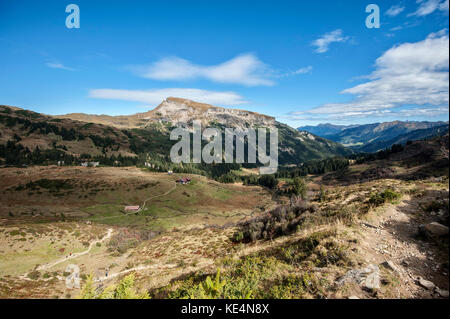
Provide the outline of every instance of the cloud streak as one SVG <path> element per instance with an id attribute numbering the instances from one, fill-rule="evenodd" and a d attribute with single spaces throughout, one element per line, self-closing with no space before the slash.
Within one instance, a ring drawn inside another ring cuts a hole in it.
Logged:
<path id="1" fill-rule="evenodd" d="M 180 80 L 205 79 L 218 83 L 239 84 L 249 86 L 270 86 L 275 83 L 269 79 L 272 74 L 272 72 L 268 66 L 257 58 L 255 55 L 249 53 L 240 55 L 232 59 L 216 65 L 207 66 L 195 64 L 187 60 L 177 57 L 167 57 L 148 65 L 131 66 L 130 69 L 136 74 L 142 77 L 155 80 L 167 81 Z"/>
<path id="2" fill-rule="evenodd" d="M 278 77 L 280 78 L 293 76 L 307 74 L 311 73 L 313 69 L 312 65 L 304 67 L 298 69 L 294 71 L 287 72 L 281 73 L 276 77 Z"/>
<path id="3" fill-rule="evenodd" d="M 306 112 L 290 112 L 287 116 L 281 117 L 293 121 L 297 121 L 334 122 L 348 122 L 354 119 L 370 118 L 368 119 L 388 117 L 397 118 L 403 118 L 405 119 L 413 117 L 420 118 L 441 116 L 449 114 L 449 108 L 445 106 L 440 107 L 415 107 L 410 109 L 392 110 L 388 109 L 384 110 L 358 111 L 353 111 L 328 114 L 313 114 Z"/>
<path id="4" fill-rule="evenodd" d="M 66 66 L 61 63 L 57 62 L 47 62 L 46 65 L 47 67 L 56 69 L 60 69 L 70 71 L 74 71 L 74 69 Z"/>
<path id="5" fill-rule="evenodd" d="M 405 7 L 402 7 L 397 5 L 393 5 L 384 13 L 389 16 L 394 17 L 398 15 L 405 10 Z"/>
<path id="6" fill-rule="evenodd" d="M 349 40 L 349 36 L 343 36 L 343 31 L 340 29 L 336 29 L 338 30 L 335 30 L 325 34 L 319 38 L 314 41 L 313 41 L 311 45 L 317 47 L 315 51 L 313 52 L 320 53 L 324 53 L 328 51 L 329 50 L 329 46 L 333 43 L 345 42 Z"/>
<path id="7" fill-rule="evenodd" d="M 418 0 L 415 2 L 420 3 L 420 4 L 416 11 L 412 13 L 408 14 L 408 16 L 426 16 L 430 14 L 431 14 L 437 10 L 440 11 L 447 11 L 448 13 L 449 7 L 449 0 L 443 0 L 441 3 L 441 0 Z"/>
<path id="8" fill-rule="evenodd" d="M 138 102 L 148 104 L 153 106 L 161 103 L 165 99 L 169 97 L 177 97 L 189 99 L 205 103 L 223 106 L 233 106 L 247 103 L 242 96 L 234 92 L 227 92 L 213 91 L 190 88 L 167 88 L 163 89 L 141 90 L 100 89 L 94 89 L 90 90 L 89 97 L 94 98 L 101 99 L 120 100 Z"/>
<path id="9" fill-rule="evenodd" d="M 354 117 L 371 115 L 375 116 L 387 113 L 392 114 L 406 114 L 404 113 L 393 113 L 392 109 L 410 105 L 427 107 L 424 112 L 429 115 L 433 112 L 433 108 L 427 108 L 434 105 L 439 112 L 448 112 L 449 94 L 449 40 L 448 31 L 445 29 L 435 33 L 431 33 L 425 40 L 413 43 L 405 43 L 392 47 L 376 60 L 374 71 L 367 77 L 368 81 L 353 87 L 343 90 L 341 94 L 350 94 L 356 97 L 348 103 L 329 103 L 304 112 L 296 112 L 289 114 L 297 119 L 312 117 L 319 117 L 338 118 L 344 116 Z"/>

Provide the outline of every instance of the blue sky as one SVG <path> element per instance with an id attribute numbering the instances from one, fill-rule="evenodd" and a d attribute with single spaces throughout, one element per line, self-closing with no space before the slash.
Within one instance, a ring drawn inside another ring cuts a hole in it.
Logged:
<path id="1" fill-rule="evenodd" d="M 334 1 L 103 1 L 96 0 L 51 1 L 0 0 L 0 69 L 0 104 L 13 105 L 49 114 L 59 114 L 77 112 L 115 115 L 143 112 L 156 106 L 167 96 L 183 97 L 222 106 L 240 108 L 275 116 L 280 121 L 295 126 L 328 122 L 339 124 L 368 123 L 392 120 L 448 120 L 448 17 L 448 0 Z M 80 7 L 80 29 L 68 29 L 65 24 L 66 16 L 65 8 L 72 2 Z M 379 29 L 366 27 L 366 6 L 372 3 L 379 5 L 381 25 Z"/>

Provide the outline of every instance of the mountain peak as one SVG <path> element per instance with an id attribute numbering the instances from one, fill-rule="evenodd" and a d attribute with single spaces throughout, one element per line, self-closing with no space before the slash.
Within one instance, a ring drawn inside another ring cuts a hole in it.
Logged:
<path id="1" fill-rule="evenodd" d="M 197 102 L 195 101 L 183 98 L 173 97 L 167 97 L 156 109 L 163 105 L 165 102 L 168 103 L 172 103 L 176 104 L 185 105 L 189 107 L 198 109 L 206 111 L 207 110 L 211 108 L 219 108 L 217 107 L 209 104 Z"/>
<path id="2" fill-rule="evenodd" d="M 188 99 L 173 97 L 168 97 L 152 111 L 148 121 L 169 122 L 175 125 L 180 124 L 186 124 L 190 123 L 194 120 L 198 120 L 207 125 L 213 122 L 226 126 L 233 127 L 244 127 L 263 126 L 270 127 L 274 126 L 276 122 L 274 117 L 254 112 L 236 109 L 220 107 L 194 101 Z"/>

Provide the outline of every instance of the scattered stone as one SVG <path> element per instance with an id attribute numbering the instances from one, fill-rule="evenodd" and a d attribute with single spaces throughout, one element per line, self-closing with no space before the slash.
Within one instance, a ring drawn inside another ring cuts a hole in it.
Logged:
<path id="1" fill-rule="evenodd" d="M 397 273 L 399 273 L 399 269 L 398 268 L 392 261 L 386 261 L 382 263 L 381 262 L 381 266 L 382 266 L 388 269 Z"/>
<path id="2" fill-rule="evenodd" d="M 380 278 L 379 273 L 378 271 L 374 271 L 374 272 L 368 275 L 364 283 L 363 282 L 363 287 L 369 290 L 373 290 L 380 289 Z"/>
<path id="3" fill-rule="evenodd" d="M 380 288 L 380 280 L 379 269 L 377 265 L 371 264 L 366 267 L 362 269 L 354 269 L 350 270 L 343 276 L 339 278 L 335 283 L 340 286 L 349 283 L 355 283 L 361 286 L 366 289 L 371 290 L 375 290 Z"/>
<path id="4" fill-rule="evenodd" d="M 426 289 L 431 290 L 435 289 L 435 284 L 430 281 L 426 280 L 421 277 L 419 277 L 418 280 L 419 285 Z"/>
<path id="5" fill-rule="evenodd" d="M 436 286 L 435 291 L 440 297 L 447 298 L 449 298 L 449 291 L 445 290 L 441 290 L 441 289 L 437 287 Z"/>
<path id="6" fill-rule="evenodd" d="M 428 224 L 419 226 L 419 233 L 429 238 L 434 237 L 440 237 L 447 236 L 449 233 L 449 228 L 437 222 L 433 222 Z"/>
<path id="7" fill-rule="evenodd" d="M 362 224 L 367 227 L 371 228 L 378 229 L 378 227 L 368 223 L 364 222 Z"/>

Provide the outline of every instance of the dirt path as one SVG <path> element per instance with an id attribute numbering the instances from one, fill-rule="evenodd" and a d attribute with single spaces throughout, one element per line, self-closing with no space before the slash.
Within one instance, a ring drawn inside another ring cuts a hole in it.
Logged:
<path id="1" fill-rule="evenodd" d="M 404 196 L 401 202 L 397 205 L 389 205 L 381 216 L 378 216 L 369 223 L 363 223 L 361 224 L 364 229 L 363 238 L 361 245 L 361 251 L 366 259 L 367 263 L 375 263 L 379 264 L 388 261 L 392 262 L 396 267 L 402 284 L 397 288 L 399 294 L 406 294 L 416 298 L 427 298 L 431 297 L 431 292 L 418 285 L 417 280 L 421 277 L 432 282 L 442 289 L 448 290 L 448 275 L 440 269 L 441 265 L 438 259 L 436 248 L 429 243 L 417 239 L 417 232 L 420 221 L 418 221 L 415 215 L 420 209 L 417 202 L 413 200 L 408 196 Z"/>
<path id="2" fill-rule="evenodd" d="M 110 238 L 113 232 L 113 228 L 109 228 L 107 233 L 102 239 L 91 242 L 88 248 L 84 251 L 77 253 L 75 253 L 69 256 L 64 257 L 51 263 L 45 264 L 40 266 L 36 268 L 37 271 L 46 269 L 51 268 L 56 265 L 72 259 L 77 258 L 81 256 L 89 253 L 94 245 L 98 243 L 101 243 Z"/>
<path id="3" fill-rule="evenodd" d="M 135 271 L 140 271 L 152 269 L 162 269 L 160 268 L 169 269 L 175 268 L 178 266 L 175 264 L 168 264 L 163 267 L 159 265 L 139 266 L 135 267 L 125 270 L 106 276 L 96 278 L 94 282 L 99 282 L 109 280 L 121 275 Z"/>
<path id="4" fill-rule="evenodd" d="M 88 248 L 84 251 L 77 253 L 75 253 L 69 256 L 64 257 L 50 263 L 45 264 L 41 265 L 36 268 L 37 271 L 48 269 L 53 267 L 59 264 L 75 258 L 77 258 L 84 255 L 89 253 L 94 245 L 98 243 L 101 243 L 108 239 L 112 236 L 113 230 L 111 227 L 110 229 L 108 229 L 107 233 L 102 239 L 91 242 Z M 25 274 L 20 276 L 19 278 L 31 281 L 32 279 L 28 278 L 28 276 L 29 272 Z"/>
<path id="5" fill-rule="evenodd" d="M 159 197 L 165 196 L 167 195 L 176 189 L 177 184 L 178 183 L 174 182 L 174 186 L 166 192 L 162 194 L 157 195 L 150 197 L 145 200 L 144 201 L 142 207 L 141 206 L 140 211 L 144 209 L 147 202 L 152 199 Z"/>

